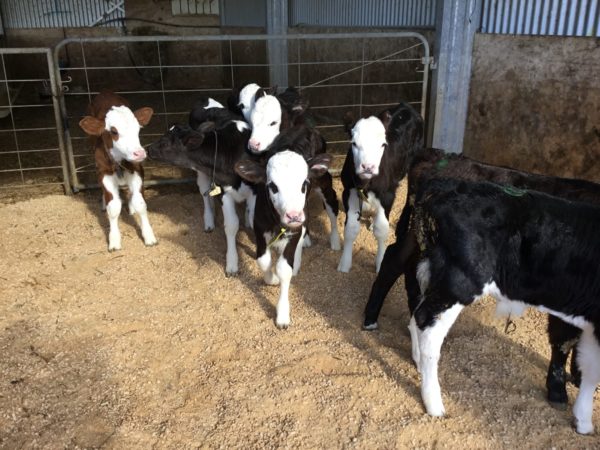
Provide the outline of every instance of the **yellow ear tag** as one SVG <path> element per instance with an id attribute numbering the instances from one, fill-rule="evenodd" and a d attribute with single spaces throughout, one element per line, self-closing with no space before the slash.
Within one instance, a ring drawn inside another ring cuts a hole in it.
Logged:
<path id="1" fill-rule="evenodd" d="M 214 183 L 211 187 L 211 189 L 209 192 L 209 196 L 213 197 L 218 195 L 222 193 L 222 191 L 221 187 L 215 184 Z"/>

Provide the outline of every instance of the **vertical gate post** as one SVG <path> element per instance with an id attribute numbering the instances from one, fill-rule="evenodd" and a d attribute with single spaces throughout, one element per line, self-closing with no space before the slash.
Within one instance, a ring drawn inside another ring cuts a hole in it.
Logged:
<path id="1" fill-rule="evenodd" d="M 435 58 L 437 69 L 433 72 L 432 83 L 430 117 L 429 121 L 432 125 L 433 135 L 431 139 L 431 146 L 455 153 L 461 153 L 463 149 L 463 144 L 467 115 L 469 89 L 471 74 L 472 50 L 474 35 L 479 26 L 481 10 L 481 0 L 446 0 L 437 2 L 436 23 Z"/>
<path id="2" fill-rule="evenodd" d="M 288 51 L 286 39 L 267 40 L 267 45 L 269 68 L 270 86 L 288 87 Z M 288 19 L 288 0 L 266 0 L 267 4 L 267 34 L 283 36 L 287 35 Z"/>

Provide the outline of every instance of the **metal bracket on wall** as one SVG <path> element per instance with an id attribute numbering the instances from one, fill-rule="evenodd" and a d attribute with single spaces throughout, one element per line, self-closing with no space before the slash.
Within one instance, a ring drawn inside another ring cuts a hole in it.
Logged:
<path id="1" fill-rule="evenodd" d="M 425 57 L 421 58 L 421 61 L 423 65 L 427 65 L 428 64 L 430 69 L 432 70 L 436 70 L 437 68 L 437 62 L 435 61 L 433 56 L 428 56 L 430 57 Z"/>

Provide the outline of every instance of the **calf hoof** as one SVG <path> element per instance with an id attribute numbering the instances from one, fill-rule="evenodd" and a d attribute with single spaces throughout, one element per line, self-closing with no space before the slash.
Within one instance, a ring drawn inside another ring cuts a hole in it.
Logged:
<path id="1" fill-rule="evenodd" d="M 574 425 L 578 434 L 587 435 L 594 433 L 594 429 L 593 424 L 589 421 L 581 421 L 577 419 L 574 419 Z"/>
<path id="2" fill-rule="evenodd" d="M 558 390 L 548 390 L 547 398 L 550 405 L 554 408 L 558 410 L 566 410 L 568 403 L 568 396 L 565 388 Z"/>
<path id="3" fill-rule="evenodd" d="M 230 278 L 237 277 L 238 273 L 238 271 L 230 271 L 226 270 L 225 274 L 226 278 Z"/>
<path id="4" fill-rule="evenodd" d="M 284 322 L 280 323 L 277 321 L 276 320 L 276 325 L 278 329 L 283 330 L 288 329 L 289 325 L 290 325 L 289 322 Z"/>
<path id="5" fill-rule="evenodd" d="M 363 330 L 370 331 L 377 330 L 378 328 L 378 323 L 375 321 L 376 322 L 372 322 L 365 320 L 363 324 Z"/>
<path id="6" fill-rule="evenodd" d="M 118 246 L 110 246 L 108 247 L 108 251 L 111 253 L 118 251 L 120 251 L 122 249 L 120 245 Z"/>
<path id="7" fill-rule="evenodd" d="M 204 230 L 205 233 L 212 233 L 214 231 L 214 227 L 205 227 Z"/>
<path id="8" fill-rule="evenodd" d="M 145 246 L 150 247 L 154 246 L 158 244 L 158 240 L 156 239 L 152 239 L 154 240 L 149 240 L 145 241 Z"/>
<path id="9" fill-rule="evenodd" d="M 341 262 L 340 262 L 337 268 L 338 271 L 344 273 L 349 273 L 351 266 L 346 264 L 344 264 Z"/>

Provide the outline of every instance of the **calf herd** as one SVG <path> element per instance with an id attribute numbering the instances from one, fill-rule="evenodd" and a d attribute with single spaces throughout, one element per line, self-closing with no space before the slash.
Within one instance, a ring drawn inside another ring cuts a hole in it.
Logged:
<path id="1" fill-rule="evenodd" d="M 235 204 L 245 202 L 245 224 L 254 231 L 257 261 L 266 283 L 280 286 L 275 325 L 286 329 L 290 324 L 289 285 L 300 269 L 303 248 L 312 245 L 306 211 L 307 197 L 313 191 L 321 198 L 330 223 L 329 246 L 342 251 L 337 271 L 350 272 L 352 264 L 352 247 L 363 217 L 371 217 L 378 250 L 375 259 L 376 276 L 365 308 L 363 329 L 376 330 L 378 316 L 388 292 L 400 275 L 404 274 L 410 314 L 412 357 L 421 376 L 421 396 L 428 414 L 441 417 L 445 413 L 437 371 L 442 342 L 462 309 L 487 294 L 495 298 L 499 314 L 520 315 L 529 305 L 549 314 L 548 330 L 552 352 L 546 383 L 550 403 L 567 406 L 566 361 L 572 352 L 570 373 L 579 390 L 573 409 L 577 433 L 591 434 L 594 392 L 600 380 L 600 239 L 595 228 L 600 225 L 600 185 L 587 181 L 538 175 L 486 164 L 424 146 L 423 118 L 405 102 L 355 122 L 349 115 L 344 120 L 351 142 L 341 173 L 345 219 L 343 248 L 337 226 L 339 203 L 329 169 L 332 161 L 321 133 L 309 124 L 308 104 L 295 88 L 287 88 L 282 94 L 249 84 L 233 91 L 225 107 L 213 99 L 203 98 L 194 105 L 187 125 L 175 124 L 147 149 L 149 158 L 195 171 L 204 206 L 204 231 L 215 230 L 214 199 L 221 198 L 226 241 L 225 274 L 230 277 L 238 272 L 236 237 L 240 225 Z M 138 213 L 145 245 L 157 244 L 142 195 L 144 150 L 139 141 L 139 130 L 152 119 L 152 108 L 130 109 L 126 100 L 106 90 L 95 97 L 79 126 L 92 137 L 99 180 L 110 225 L 108 251 L 122 249 L 118 221 L 121 209 L 119 186 L 128 186 L 130 213 Z M 399 182 L 408 176 L 408 196 L 396 227 L 396 241 L 386 248 L 390 214 Z"/>

